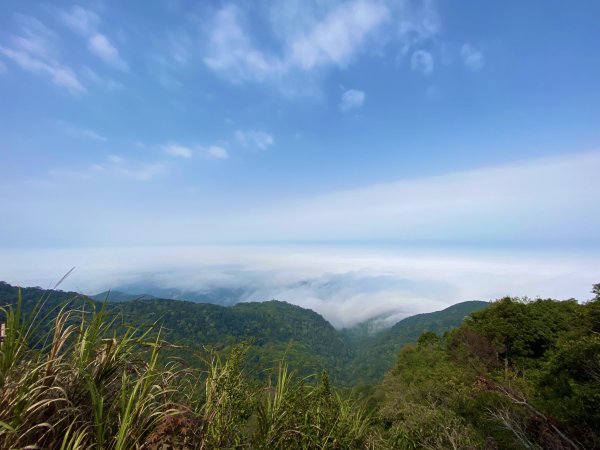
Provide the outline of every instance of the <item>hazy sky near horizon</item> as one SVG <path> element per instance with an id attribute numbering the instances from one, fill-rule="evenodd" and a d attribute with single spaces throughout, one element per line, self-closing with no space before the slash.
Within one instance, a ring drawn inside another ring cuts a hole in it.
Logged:
<path id="1" fill-rule="evenodd" d="M 530 1 L 365 0 L 207 1 L 170 0 L 151 2 L 86 1 L 62 2 L 4 1 L 0 4 L 0 209 L 0 249 L 4 270 L 10 270 L 7 258 L 47 249 L 112 249 L 244 244 L 269 255 L 269 246 L 336 244 L 344 246 L 392 243 L 456 249 L 478 247 L 490 257 L 501 247 L 576 250 L 593 269 L 600 249 L 600 35 L 598 2 Z M 561 266 L 559 250 L 550 259 L 561 268 L 544 280 L 568 279 L 568 287 L 581 279 L 572 265 Z M 56 260 L 57 276 L 76 261 Z M 518 266 L 536 287 L 537 271 Z M 237 262 L 227 249 L 229 263 L 252 270 L 249 261 Z M 320 276 L 341 273 L 333 262 Z M 265 296 L 275 285 L 260 276 Z M 498 291 L 490 284 L 481 295 Z M 327 260 L 328 249 L 314 253 Z M 299 297 L 282 290 L 273 294 Z M 369 268 L 361 263 L 352 273 Z M 535 288 L 521 294 L 537 295 Z"/>

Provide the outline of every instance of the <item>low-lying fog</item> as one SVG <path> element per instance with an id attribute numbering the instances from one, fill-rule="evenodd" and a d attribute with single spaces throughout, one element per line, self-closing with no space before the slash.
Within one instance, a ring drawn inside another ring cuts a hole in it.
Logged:
<path id="1" fill-rule="evenodd" d="M 589 299 L 592 284 L 600 282 L 600 261 L 588 251 L 563 250 L 554 252 L 541 249 L 496 249 L 458 250 L 450 248 L 431 250 L 397 246 L 323 246 L 290 245 L 284 246 L 240 246 L 101 248 L 49 250 L 1 250 L 0 279 L 17 285 L 51 287 L 74 265 L 77 269 L 61 284 L 60 289 L 92 294 L 111 289 L 137 294 L 170 291 L 172 296 L 184 299 L 204 294 L 222 299 L 223 304 L 242 301 L 282 300 L 318 311 L 337 328 L 348 327 L 375 317 L 386 316 L 385 322 L 391 324 L 408 315 L 442 309 L 454 303 L 469 300 L 488 300 L 507 295 L 541 297 Z"/>

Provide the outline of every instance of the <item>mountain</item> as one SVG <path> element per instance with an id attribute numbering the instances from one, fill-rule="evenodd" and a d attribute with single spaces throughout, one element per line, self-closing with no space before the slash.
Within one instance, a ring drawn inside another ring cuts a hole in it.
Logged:
<path id="1" fill-rule="evenodd" d="M 465 301 L 451 306 L 441 311 L 419 314 L 405 318 L 392 326 L 377 333 L 364 336 L 364 332 L 359 340 L 354 331 L 348 329 L 345 336 L 353 342 L 355 349 L 355 355 L 350 366 L 351 373 L 350 378 L 357 382 L 363 382 L 368 383 L 374 380 L 380 380 L 383 376 L 393 365 L 400 349 L 404 344 L 416 342 L 422 332 L 431 331 L 440 335 L 460 325 L 469 314 L 486 308 L 490 303 L 482 301 Z"/>
<path id="2" fill-rule="evenodd" d="M 228 306 L 232 305 L 240 301 L 247 292 L 241 288 L 216 288 L 201 290 L 202 291 L 157 286 L 153 281 L 144 281 L 135 282 L 117 286 L 115 290 L 107 291 L 91 296 L 99 300 L 105 300 L 107 292 L 110 292 L 110 296 L 106 299 L 111 302 L 120 301 L 120 297 L 129 297 L 129 299 L 148 298 L 156 298 L 178 300 L 185 300 L 200 303 L 210 303 Z M 113 295 L 115 292 L 121 294 L 115 298 Z"/>
<path id="3" fill-rule="evenodd" d="M 147 294 L 142 294 L 140 295 L 127 293 L 119 290 L 109 290 L 111 291 L 106 291 L 90 296 L 90 298 L 99 302 L 103 302 L 106 301 L 116 303 L 135 300 L 139 300 L 146 299 L 155 298 L 157 297 Z"/>
<path id="4" fill-rule="evenodd" d="M 170 351 L 171 355 L 182 357 L 193 365 L 195 357 L 206 357 L 203 346 L 225 353 L 235 343 L 247 341 L 252 344 L 248 359 L 249 368 L 258 375 L 266 368 L 271 368 L 284 358 L 303 376 L 318 373 L 325 368 L 334 379 L 341 379 L 344 367 L 352 353 L 344 338 L 333 326 L 317 313 L 285 302 L 275 301 L 241 303 L 230 307 L 206 303 L 198 303 L 178 300 L 151 298 L 128 300 L 126 296 L 117 295 L 118 301 L 105 303 L 108 314 L 120 314 L 121 319 L 118 323 L 120 328 L 131 326 L 144 328 L 156 324 L 162 327 L 163 338 L 176 347 Z M 99 308 L 103 302 L 76 293 L 57 290 L 44 290 L 40 288 L 21 288 L 24 312 L 30 311 L 43 298 L 42 316 L 55 314 L 59 306 L 69 301 L 75 306 L 85 306 L 89 311 L 93 305 Z M 17 303 L 19 289 L 6 283 L 0 283 L 0 305 Z M 48 323 L 44 331 L 50 330 L 52 324 Z"/>
<path id="5" fill-rule="evenodd" d="M 339 378 L 345 361 L 350 358 L 351 350 L 339 332 L 321 316 L 313 311 L 284 302 L 273 301 L 242 303 L 227 307 L 212 304 L 162 299 L 147 299 L 115 304 L 113 308 L 121 312 L 126 320 L 137 326 L 143 326 L 158 322 L 165 330 L 165 338 L 171 343 L 200 350 L 202 346 L 209 346 L 221 350 L 225 350 L 234 343 L 245 341 L 252 343 L 249 360 L 252 369 L 258 371 L 271 367 L 284 356 L 301 375 L 308 375 L 326 369 L 335 378 Z"/>
<path id="6" fill-rule="evenodd" d="M 247 341 L 252 344 L 248 360 L 249 368 L 259 376 L 262 370 L 273 367 L 279 359 L 285 358 L 300 375 L 307 375 L 327 370 L 336 383 L 347 385 L 378 382 L 393 364 L 400 348 L 406 343 L 415 342 L 424 331 L 433 331 L 440 334 L 460 324 L 468 314 L 486 307 L 488 303 L 475 301 L 460 303 L 441 311 L 409 317 L 386 329 L 367 323 L 350 330 L 337 330 L 319 314 L 311 310 L 280 301 L 248 302 L 228 306 L 206 303 L 138 296 L 112 291 L 109 296 L 115 301 L 104 303 L 108 314 L 120 314 L 119 327 L 144 327 L 156 324 L 162 327 L 163 338 L 176 346 L 169 352 L 194 364 L 194 358 L 203 355 L 205 346 L 224 352 L 237 342 Z M 52 315 L 61 304 L 70 301 L 75 305 L 84 305 L 88 311 L 92 305 L 99 308 L 106 298 L 105 293 L 90 298 L 77 293 L 37 288 L 21 288 L 24 311 L 30 311 L 40 298 L 44 299 L 43 314 Z M 19 289 L 0 281 L 0 305 L 17 303 Z"/>

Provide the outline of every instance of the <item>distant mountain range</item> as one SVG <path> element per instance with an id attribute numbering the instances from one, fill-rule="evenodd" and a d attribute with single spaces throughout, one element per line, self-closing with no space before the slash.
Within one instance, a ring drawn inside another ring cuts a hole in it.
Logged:
<path id="1" fill-rule="evenodd" d="M 249 368 L 260 376 L 261 371 L 271 367 L 283 357 L 303 376 L 326 369 L 336 383 L 346 385 L 379 382 L 386 371 L 393 366 L 396 354 L 404 344 L 415 342 L 424 331 L 431 331 L 441 334 L 459 325 L 470 313 L 485 308 L 489 303 L 478 301 L 463 302 L 440 311 L 408 317 L 388 328 L 381 329 L 371 323 L 364 323 L 350 329 L 337 330 L 317 312 L 280 301 L 238 303 L 232 306 L 159 298 L 149 295 L 133 295 L 118 291 L 98 294 L 90 298 L 71 292 L 43 290 L 39 288 L 21 288 L 24 310 L 30 310 L 41 298 L 45 298 L 44 311 L 51 313 L 55 307 L 69 301 L 76 303 L 87 302 L 98 307 L 108 298 L 106 305 L 108 312 L 121 315 L 120 327 L 132 326 L 141 327 L 157 324 L 163 327 L 165 340 L 180 345 L 172 353 L 193 363 L 196 354 L 201 354 L 204 345 L 222 351 L 241 341 L 248 341 L 253 345 L 248 359 Z M 20 289 L 0 281 L 0 305 L 16 303 Z"/>
<path id="2" fill-rule="evenodd" d="M 146 283 L 132 283 L 117 287 L 116 290 L 106 291 L 91 296 L 91 298 L 101 301 L 107 300 L 111 302 L 119 302 L 144 298 L 157 298 L 175 300 L 184 300 L 199 303 L 209 303 L 226 306 L 234 305 L 241 300 L 246 291 L 240 288 L 215 288 L 204 291 L 185 290 L 176 288 L 167 288 L 159 287 Z"/>

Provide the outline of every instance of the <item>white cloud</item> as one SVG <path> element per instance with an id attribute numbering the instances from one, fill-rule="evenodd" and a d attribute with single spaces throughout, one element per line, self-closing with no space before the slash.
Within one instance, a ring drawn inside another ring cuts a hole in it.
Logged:
<path id="1" fill-rule="evenodd" d="M 105 164 L 94 163 L 84 168 L 69 168 L 51 169 L 49 172 L 52 177 L 56 179 L 67 180 L 81 180 L 104 179 L 108 177 L 127 179 L 137 181 L 148 181 L 157 177 L 164 175 L 168 172 L 168 165 L 160 161 L 149 162 L 133 161 L 127 160 L 118 155 L 112 154 L 107 156 Z"/>
<path id="2" fill-rule="evenodd" d="M 61 276 L 60 270 L 76 265 L 77 269 L 66 281 L 63 287 L 92 294 L 127 284 L 180 290 L 184 299 L 186 293 L 198 293 L 221 289 L 237 290 L 242 301 L 284 300 L 319 312 L 337 327 L 345 327 L 382 315 L 389 317 L 387 323 L 399 320 L 408 315 L 442 309 L 454 303 L 467 300 L 488 300 L 510 295 L 589 299 L 591 285 L 596 282 L 600 264 L 593 254 L 571 254 L 559 251 L 537 251 L 514 249 L 509 253 L 487 249 L 477 253 L 461 250 L 447 250 L 431 251 L 389 246 L 384 249 L 348 247 L 287 246 L 222 246 L 198 247 L 178 246 L 104 248 L 12 250 L 0 247 L 0 269 L 6 281 L 22 285 L 49 285 Z"/>
<path id="3" fill-rule="evenodd" d="M 380 49 L 383 42 L 390 39 L 403 48 L 410 48 L 414 45 L 434 37 L 438 28 L 431 2 L 415 2 L 428 5 L 419 8 L 404 2 L 401 8 L 397 2 L 353 0 L 345 2 L 290 2 L 270 6 L 267 23 L 276 41 L 268 50 L 259 46 L 246 26 L 247 19 L 245 10 L 229 3 L 218 10 L 207 24 L 207 43 L 203 60 L 210 69 L 220 73 L 233 82 L 270 82 L 276 84 L 285 93 L 313 93 L 309 86 L 323 71 L 338 68 L 343 69 L 353 62 L 361 53 Z M 399 31 L 393 28 L 400 21 Z"/>
<path id="4" fill-rule="evenodd" d="M 47 76 L 54 85 L 65 89 L 74 95 L 78 95 L 86 90 L 79 80 L 77 76 L 69 67 L 61 65 L 57 61 L 51 60 L 45 61 L 34 57 L 26 52 L 0 46 L 0 53 L 11 60 L 24 70 L 28 71 L 35 74 Z"/>
<path id="5" fill-rule="evenodd" d="M 171 156 L 184 158 L 187 159 L 191 158 L 193 155 L 193 151 L 191 148 L 177 144 L 167 144 L 162 147 L 165 152 Z"/>
<path id="6" fill-rule="evenodd" d="M 58 14 L 60 20 L 73 31 L 85 37 L 86 37 L 94 33 L 100 23 L 100 17 L 94 11 L 83 8 L 75 4 L 69 11 L 59 11 Z"/>
<path id="7" fill-rule="evenodd" d="M 489 242 L 497 245 L 507 242 L 598 242 L 600 191 L 600 152 L 590 152 L 529 161 L 507 165 L 374 185 L 302 198 L 280 198 L 272 204 L 258 200 L 251 204 L 236 205 L 224 213 L 215 209 L 199 214 L 190 210 L 189 205 L 181 203 L 178 214 L 163 214 L 161 221 L 149 225 L 144 217 L 127 215 L 128 219 L 118 223 L 118 242 L 129 242 L 133 245 L 161 245 L 196 242 L 200 234 L 204 239 L 223 242 L 234 241 L 368 241 L 373 239 L 410 242 L 475 243 Z M 28 198 L 44 198 L 44 192 L 29 193 Z M 80 239 L 87 242 L 86 234 L 76 234 L 68 239 Z M 140 237 L 135 231 L 143 223 L 145 235 Z M 97 226 L 113 226 L 106 222 L 99 222 Z M 17 202 L 14 210 L 21 211 Z"/>
<path id="8" fill-rule="evenodd" d="M 147 181 L 159 176 L 164 175 L 167 171 L 167 165 L 161 162 L 156 162 L 152 163 L 142 163 L 126 166 L 117 166 L 112 169 L 115 174 L 130 179 L 140 181 Z"/>
<path id="9" fill-rule="evenodd" d="M 257 148 L 261 150 L 265 150 L 274 144 L 274 139 L 271 135 L 267 133 L 262 131 L 252 130 L 237 130 L 234 135 L 236 140 L 243 146 L 249 148 Z"/>
<path id="10" fill-rule="evenodd" d="M 109 139 L 107 137 L 91 129 L 79 127 L 71 124 L 60 121 L 57 121 L 58 125 L 68 134 L 72 136 L 82 138 L 103 142 L 107 141 Z"/>
<path id="11" fill-rule="evenodd" d="M 485 64 L 485 59 L 482 51 L 477 49 L 469 44 L 464 44 L 461 48 L 460 53 L 462 60 L 466 67 L 472 70 L 478 70 L 482 68 Z"/>
<path id="12" fill-rule="evenodd" d="M 389 10 L 383 3 L 362 1 L 358 1 L 346 2 L 335 7 L 327 16 L 317 23 L 304 35 L 299 35 L 290 45 L 291 55 L 290 62 L 304 70 L 310 70 L 318 66 L 333 64 L 344 68 L 361 48 L 370 34 L 389 18 Z"/>
<path id="13" fill-rule="evenodd" d="M 436 8 L 434 0 L 426 0 L 419 2 L 404 2 L 392 3 L 397 10 L 398 22 L 399 24 L 398 29 L 399 33 L 402 38 L 402 49 L 405 54 L 411 48 L 409 47 L 428 41 L 436 39 L 440 33 L 441 25 L 441 20 Z"/>
<path id="14" fill-rule="evenodd" d="M 411 70 L 421 72 L 422 74 L 427 75 L 431 74 L 434 68 L 434 61 L 433 57 L 430 52 L 422 50 L 417 50 L 412 54 L 411 61 Z"/>
<path id="15" fill-rule="evenodd" d="M 536 160 L 510 165 L 453 173 L 447 175 L 382 184 L 327 194 L 293 203 L 288 207 L 276 209 L 263 208 L 262 213 L 249 214 L 246 219 L 239 218 L 237 224 L 244 228 L 247 238 L 294 239 L 369 239 L 438 240 L 567 239 L 597 239 L 597 230 L 600 226 L 600 212 L 596 206 L 600 203 L 600 151 Z M 265 219 L 272 229 L 265 233 Z M 221 227 L 221 239 L 228 233 Z"/>
<path id="16" fill-rule="evenodd" d="M 457 48 L 443 39 L 441 21 L 433 0 L 396 1 L 390 0 L 358 0 L 321 2 L 309 0 L 291 0 L 284 3 L 275 3 L 256 8 L 250 13 L 246 8 L 227 3 L 215 12 L 206 23 L 206 42 L 203 58 L 206 65 L 234 83 L 251 82 L 271 83 L 286 95 L 318 95 L 318 84 L 329 70 L 346 68 L 364 54 L 381 55 L 391 48 L 397 52 L 399 61 L 405 61 L 412 70 L 428 75 L 434 72 L 437 61 L 433 54 L 439 55 L 440 64 L 450 64 L 450 49 L 470 70 L 479 70 L 486 64 L 482 49 L 469 44 Z M 259 19 L 272 39 L 268 46 L 264 44 L 264 34 L 255 35 L 250 25 Z"/>
<path id="17" fill-rule="evenodd" d="M 106 36 L 100 33 L 95 33 L 89 38 L 88 45 L 89 50 L 101 59 L 107 64 L 119 70 L 127 70 L 128 68 L 127 64 L 121 58 L 117 49 L 112 44 Z"/>
<path id="18" fill-rule="evenodd" d="M 56 59 L 57 55 L 56 34 L 39 20 L 33 17 L 17 14 L 14 19 L 19 25 L 20 34 L 11 36 L 11 40 L 16 48 L 41 59 Z"/>
<path id="19" fill-rule="evenodd" d="M 79 131 L 83 137 L 86 137 L 93 140 L 101 141 L 103 142 L 108 140 L 109 139 L 105 136 L 100 134 L 92 130 L 88 129 L 81 129 Z"/>
<path id="20" fill-rule="evenodd" d="M 339 106 L 340 110 L 346 112 L 351 110 L 356 109 L 362 106 L 366 98 L 365 92 L 357 90 L 351 89 L 346 91 L 342 94 Z"/>
<path id="21" fill-rule="evenodd" d="M 106 238 L 133 245 L 163 245 L 196 242 L 200 234 L 206 240 L 221 241 L 367 241 L 375 239 L 390 241 L 446 243 L 461 242 L 478 244 L 488 242 L 498 245 L 508 242 L 589 242 L 598 244 L 598 230 L 600 226 L 600 178 L 600 151 L 527 161 L 513 164 L 379 184 L 302 198 L 279 198 L 272 204 L 260 200 L 231 207 L 226 214 L 218 210 L 203 210 L 202 215 L 190 209 L 189 204 L 180 203 L 178 215 L 164 205 L 160 221 L 148 225 L 148 218 L 123 212 L 127 220 L 111 225 L 109 218 L 100 219 L 97 226 L 114 226 L 116 237 Z M 157 161 L 153 171 L 148 171 L 136 178 L 145 178 L 166 172 L 167 166 Z M 16 196 L 10 206 L 25 217 L 29 214 L 18 201 L 22 197 Z M 72 229 L 70 240 L 89 242 L 86 234 Z M 46 199 L 48 194 L 43 191 L 27 192 L 27 199 Z M 123 165 L 133 179 L 133 171 L 146 169 L 132 162 Z M 29 235 L 43 236 L 44 231 L 35 229 Z M 142 236 L 135 232 L 142 225 L 146 233 Z M 107 166 L 107 173 L 118 175 L 111 166 Z M 152 213 L 160 212 L 158 203 Z"/>
<path id="22" fill-rule="evenodd" d="M 94 141 L 105 142 L 109 139 L 108 138 L 97 132 L 88 128 L 80 128 L 66 124 L 64 124 L 66 131 L 71 135 L 87 139 L 90 139 Z"/>
<path id="23" fill-rule="evenodd" d="M 206 155 L 214 159 L 227 159 L 229 158 L 229 154 L 227 150 L 223 147 L 214 145 L 213 146 L 209 146 L 206 150 Z"/>
<path id="24" fill-rule="evenodd" d="M 124 88 L 124 85 L 110 78 L 102 77 L 90 68 L 86 66 L 81 71 L 84 77 L 98 86 L 110 92 L 119 90 Z"/>
<path id="25" fill-rule="evenodd" d="M 67 27 L 87 40 L 88 50 L 100 59 L 106 64 L 118 70 L 128 70 L 128 65 L 121 57 L 118 50 L 106 35 L 98 31 L 101 20 L 100 16 L 94 11 L 90 9 L 85 9 L 77 5 L 66 11 L 59 11 L 58 15 L 60 19 Z"/>
<path id="26" fill-rule="evenodd" d="M 186 159 L 190 159 L 195 154 L 199 155 L 207 159 L 229 159 L 229 153 L 224 147 L 217 145 L 204 146 L 198 145 L 191 147 L 171 143 L 162 146 L 162 149 L 169 155 Z"/>
<path id="27" fill-rule="evenodd" d="M 13 45 L 9 47 L 0 45 L 0 53 L 12 61 L 22 69 L 34 74 L 47 77 L 55 85 L 65 89 L 75 96 L 85 91 L 84 87 L 73 70 L 58 60 L 54 42 L 56 35 L 37 19 L 27 16 L 17 15 L 16 19 L 20 26 L 20 34 L 10 36 Z"/>
<path id="28" fill-rule="evenodd" d="M 216 15 L 211 22 L 213 23 L 210 35 L 208 51 L 204 61 L 209 68 L 223 73 L 233 81 L 244 81 L 249 80 L 262 81 L 268 76 L 280 71 L 281 69 L 276 67 L 282 63 L 269 59 L 254 47 L 239 23 L 241 13 L 239 9 L 233 5 L 229 4 L 223 7 Z"/>

